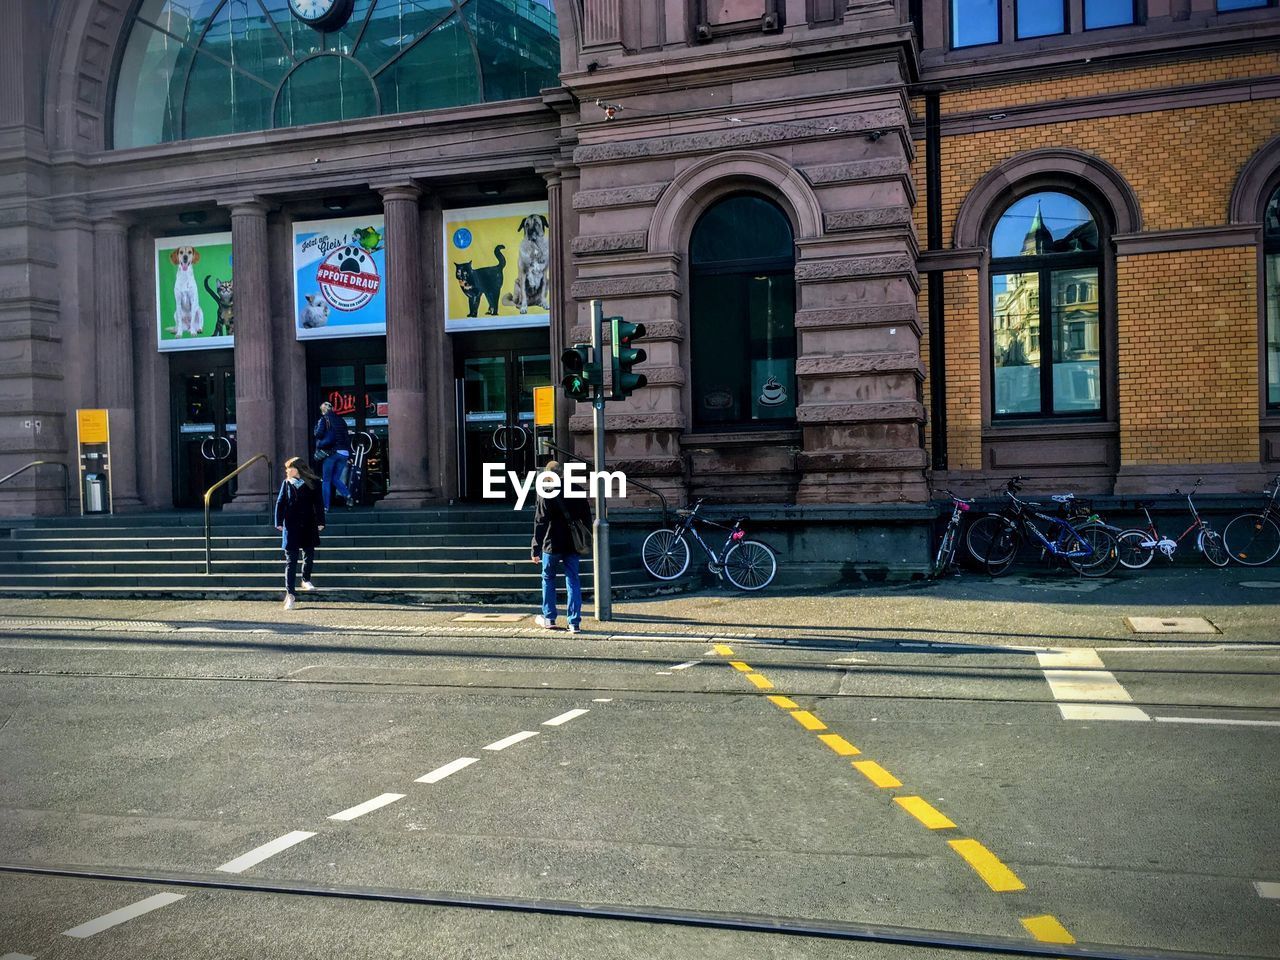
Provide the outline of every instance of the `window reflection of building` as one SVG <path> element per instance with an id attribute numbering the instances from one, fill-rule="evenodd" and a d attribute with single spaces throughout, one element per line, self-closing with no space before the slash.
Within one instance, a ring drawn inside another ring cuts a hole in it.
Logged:
<path id="1" fill-rule="evenodd" d="M 1280 407 L 1280 188 L 1277 188 L 1269 200 L 1264 217 L 1264 280 L 1265 288 L 1267 399 L 1268 406 Z"/>
<path id="2" fill-rule="evenodd" d="M 992 341 L 994 416 L 1094 415 L 1102 411 L 1098 249 L 1097 223 L 1082 204 L 1067 195 L 1048 193 L 1023 198 L 1008 208 L 993 232 L 992 301 Z M 1050 354 L 1044 355 L 1044 343 L 1049 344 Z M 1018 225 L 1030 219 L 1025 229 Z"/>

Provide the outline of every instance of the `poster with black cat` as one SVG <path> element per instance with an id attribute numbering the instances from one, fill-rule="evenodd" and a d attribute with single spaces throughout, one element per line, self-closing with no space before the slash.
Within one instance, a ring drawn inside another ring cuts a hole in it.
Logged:
<path id="1" fill-rule="evenodd" d="M 159 238 L 155 242 L 155 256 L 157 347 L 161 352 L 232 347 L 234 342 L 234 289 L 232 281 L 232 257 L 231 234 L 224 232 Z"/>
<path id="2" fill-rule="evenodd" d="M 445 315 L 447 332 L 550 326 L 549 221 L 546 201 L 447 210 L 443 212 Z"/>
<path id="3" fill-rule="evenodd" d="M 294 223 L 293 230 L 295 328 L 297 340 L 386 335 L 386 261 L 384 216 L 380 215 Z"/>

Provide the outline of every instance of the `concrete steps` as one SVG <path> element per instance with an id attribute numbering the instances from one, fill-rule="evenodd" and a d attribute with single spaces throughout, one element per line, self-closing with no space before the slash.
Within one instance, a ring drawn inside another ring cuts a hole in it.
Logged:
<path id="1" fill-rule="evenodd" d="M 0 595 L 35 596 L 268 598 L 283 591 L 283 559 L 279 536 L 265 515 L 216 514 L 211 525 L 212 568 L 206 575 L 203 515 L 197 512 L 74 518 L 53 518 L 0 522 Z M 332 511 L 313 572 L 321 596 L 342 599 L 401 598 L 415 602 L 532 602 L 541 588 L 538 568 L 528 560 L 533 513 L 496 507 L 414 511 Z M 642 596 L 688 589 L 696 579 L 672 583 L 657 582 L 646 574 L 633 546 L 613 550 L 613 583 L 616 596 Z M 584 593 L 591 593 L 592 559 L 582 558 Z"/>

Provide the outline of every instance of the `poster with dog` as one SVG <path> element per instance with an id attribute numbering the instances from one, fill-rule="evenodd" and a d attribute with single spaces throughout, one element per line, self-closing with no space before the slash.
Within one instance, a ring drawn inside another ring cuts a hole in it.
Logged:
<path id="1" fill-rule="evenodd" d="M 550 244 L 548 210 L 546 201 L 448 210 L 443 213 L 445 313 L 447 331 L 458 331 L 549 326 L 551 298 L 549 268 Z"/>
<path id="2" fill-rule="evenodd" d="M 384 280 L 386 273 L 385 226 L 384 216 L 373 216 L 295 223 L 293 229 L 295 329 L 297 340 L 386 335 L 386 294 Z"/>
<path id="3" fill-rule="evenodd" d="M 162 352 L 233 347 L 234 341 L 234 289 L 232 281 L 232 257 L 231 234 L 227 232 L 159 238 L 155 242 L 157 335 L 158 350 Z"/>

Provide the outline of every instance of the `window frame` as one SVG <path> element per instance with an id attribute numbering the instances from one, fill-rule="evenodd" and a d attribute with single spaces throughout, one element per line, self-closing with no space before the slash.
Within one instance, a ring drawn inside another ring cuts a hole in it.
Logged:
<path id="1" fill-rule="evenodd" d="M 1266 288 L 1268 255 L 1280 258 L 1280 229 L 1268 234 L 1266 228 L 1266 213 L 1273 198 L 1280 204 L 1280 176 L 1273 176 L 1270 190 L 1264 191 L 1260 219 L 1262 223 L 1259 287 L 1262 309 L 1262 356 L 1263 360 L 1262 387 L 1264 410 L 1267 416 L 1280 416 L 1280 398 L 1273 402 L 1270 395 L 1271 357 L 1268 341 L 1272 317 L 1270 316 L 1268 292 Z M 1280 331 L 1280 314 L 1275 319 L 1278 331 Z"/>
<path id="2" fill-rule="evenodd" d="M 1134 26 L 1140 23 L 1142 14 L 1139 0 L 1129 0 L 1131 19 L 1124 23 L 1103 25 L 1094 27 L 1088 26 L 1088 11 L 1090 0 L 1081 0 L 1081 21 L 1079 27 L 1079 32 L 1092 33 L 1102 30 L 1117 29 Z"/>
<path id="3" fill-rule="evenodd" d="M 1006 39 L 1004 35 L 1004 8 L 1006 0 L 996 0 L 996 40 L 979 43 L 957 45 L 956 40 L 956 5 L 964 0 L 945 0 L 948 20 L 947 33 L 947 50 L 972 50 L 995 47 L 1004 43 Z"/>
<path id="4" fill-rule="evenodd" d="M 1087 210 L 1098 230 L 1098 248 L 1094 251 L 1060 254 L 990 258 L 985 273 L 985 340 L 989 421 L 993 426 L 1023 424 L 1030 422 L 1074 423 L 1108 423 L 1113 402 L 1110 374 L 1110 336 L 1107 295 L 1110 273 L 1108 266 L 1106 220 L 1100 216 L 1096 205 L 1077 192 L 1060 186 L 1042 185 L 1005 199 L 999 206 L 1000 213 L 991 219 L 986 234 L 987 251 L 991 251 L 996 228 L 1015 203 L 1043 193 L 1059 193 L 1077 201 Z M 1092 268 L 1096 273 L 1097 290 L 1099 407 L 1095 412 L 1055 412 L 1053 408 L 1053 343 L 1053 272 Z M 1026 413 L 998 413 L 996 390 L 995 309 L 994 282 L 1000 275 L 1037 274 L 1036 296 L 1038 309 L 1036 332 L 1039 338 L 1041 360 L 1038 373 L 1040 384 L 1040 410 Z"/>
<path id="5" fill-rule="evenodd" d="M 698 212 L 692 220 L 687 239 L 689 295 L 688 365 L 689 435 L 746 434 L 795 429 L 798 424 L 797 416 L 759 421 L 754 421 L 747 417 L 733 421 L 705 422 L 699 417 L 697 388 L 698 378 L 693 341 L 698 335 L 695 308 L 695 288 L 699 277 L 786 273 L 790 275 L 793 288 L 792 336 L 796 355 L 791 359 L 793 390 L 796 385 L 795 365 L 799 358 L 799 339 L 794 324 L 799 305 L 798 293 L 795 289 L 795 271 L 797 260 L 795 252 L 795 226 L 784 207 L 766 193 L 749 190 L 737 190 L 716 197 Z M 747 197 L 768 203 L 784 221 L 791 235 L 792 257 L 766 257 L 698 263 L 693 258 L 694 235 L 705 216 L 722 203 L 741 197 Z M 739 382 L 750 383 L 750 368 L 735 372 Z M 747 359 L 748 365 L 752 357 L 748 351 Z M 794 406 L 799 407 L 798 395 Z"/>
<path id="6" fill-rule="evenodd" d="M 1275 7 L 1280 0 L 1265 0 L 1261 3 L 1254 4 L 1250 6 L 1225 9 L 1221 6 L 1221 0 L 1215 0 L 1214 7 L 1214 12 L 1220 15 L 1229 15 L 1243 13 L 1247 13 L 1270 8 Z"/>
<path id="7" fill-rule="evenodd" d="M 1060 41 L 1109 30 L 1132 30 L 1145 26 L 1147 14 L 1147 0 L 1132 0 L 1132 19 L 1128 23 L 1086 28 L 1084 6 L 1087 0 L 1063 0 L 1065 29 L 1061 32 L 1022 38 L 1018 37 L 1017 20 L 1018 0 L 997 0 L 997 40 L 979 44 L 957 45 L 955 41 L 956 0 L 938 0 L 938 6 L 931 8 L 936 10 L 940 7 L 945 19 L 944 43 L 940 46 L 930 39 L 933 35 L 931 24 L 927 24 L 929 50 L 942 50 L 949 60 L 954 57 L 960 58 L 972 51 L 993 52 L 1001 48 L 1010 48 L 1038 42 L 1049 42 L 1055 46 Z M 1080 3 L 1078 17 L 1072 17 L 1073 5 Z M 929 4 L 921 16 L 929 18 Z M 1268 0 L 1272 5 L 1280 0 Z"/>
<path id="8" fill-rule="evenodd" d="M 1063 30 L 1023 37 L 1020 33 L 1019 16 L 1019 9 L 1024 0 L 1013 0 L 1013 38 L 1015 42 L 1026 40 L 1037 40 L 1052 37 L 1069 35 L 1073 32 L 1070 5 L 1070 0 L 1061 0 Z"/>

